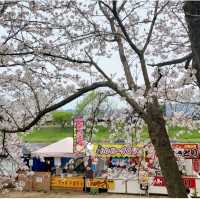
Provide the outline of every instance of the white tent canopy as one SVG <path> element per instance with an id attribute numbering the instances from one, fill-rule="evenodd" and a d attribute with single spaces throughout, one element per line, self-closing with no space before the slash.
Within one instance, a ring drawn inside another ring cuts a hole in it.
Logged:
<path id="1" fill-rule="evenodd" d="M 32 151 L 32 156 L 35 157 L 81 157 L 82 155 L 83 154 L 78 154 L 73 152 L 73 139 L 72 137 L 68 137 L 66 138 L 61 140 L 55 143 L 49 145 L 33 152 Z"/>

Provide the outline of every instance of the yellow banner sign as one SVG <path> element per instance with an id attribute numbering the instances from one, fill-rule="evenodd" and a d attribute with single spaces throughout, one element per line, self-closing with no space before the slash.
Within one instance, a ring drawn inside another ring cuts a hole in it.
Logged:
<path id="1" fill-rule="evenodd" d="M 93 154 L 98 157 L 131 157 L 137 156 L 140 151 L 140 147 L 141 149 L 142 145 L 137 145 L 133 147 L 129 145 L 111 144 L 101 144 L 97 145 L 94 145 L 93 150 Z"/>
<path id="2" fill-rule="evenodd" d="M 57 176 L 53 176 L 51 179 L 51 185 L 52 187 L 67 188 L 83 188 L 84 186 L 84 182 L 83 178 L 74 178 L 66 177 L 62 178 Z"/>
<path id="3" fill-rule="evenodd" d="M 92 188 L 98 188 L 105 189 L 109 189 L 113 190 L 115 185 L 113 180 L 103 179 L 88 179 L 86 183 L 86 186 Z"/>

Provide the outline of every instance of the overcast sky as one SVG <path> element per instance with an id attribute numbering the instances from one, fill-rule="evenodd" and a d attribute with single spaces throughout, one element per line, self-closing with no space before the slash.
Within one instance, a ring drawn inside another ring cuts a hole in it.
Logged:
<path id="1" fill-rule="evenodd" d="M 124 74 L 122 67 L 121 68 L 119 57 L 117 53 L 110 58 L 100 58 L 98 59 L 98 63 L 101 67 L 101 69 L 103 69 L 106 74 L 110 75 L 116 72 L 118 76 Z M 62 109 L 66 110 L 67 109 L 74 109 L 79 102 L 84 98 L 82 97 L 79 98 L 64 106 Z M 125 102 L 121 101 L 119 97 L 120 96 L 115 96 L 117 97 L 112 97 L 113 102 L 115 105 L 116 106 L 120 108 L 121 107 L 125 106 Z"/>

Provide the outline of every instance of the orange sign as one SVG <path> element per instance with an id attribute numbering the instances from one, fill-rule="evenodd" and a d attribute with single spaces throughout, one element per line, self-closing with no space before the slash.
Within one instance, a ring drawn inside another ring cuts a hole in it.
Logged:
<path id="1" fill-rule="evenodd" d="M 88 179 L 87 183 L 86 184 L 87 187 L 97 188 L 108 189 L 114 189 L 114 182 L 113 180 L 103 179 Z"/>
<path id="2" fill-rule="evenodd" d="M 176 148 L 185 149 L 198 149 L 198 144 L 190 144 L 186 143 L 188 144 L 172 144 L 172 148 Z"/>
<path id="3" fill-rule="evenodd" d="M 51 185 L 52 187 L 67 188 L 83 188 L 84 186 L 84 182 L 83 178 L 77 177 L 78 178 L 73 177 L 75 178 L 71 177 L 64 177 L 62 178 L 57 176 L 53 176 L 51 179 Z"/>

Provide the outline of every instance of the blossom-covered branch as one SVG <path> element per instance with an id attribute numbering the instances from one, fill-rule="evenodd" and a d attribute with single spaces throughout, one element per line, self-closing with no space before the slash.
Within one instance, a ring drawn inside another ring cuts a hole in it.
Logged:
<path id="1" fill-rule="evenodd" d="M 61 107 L 70 102 L 79 97 L 85 93 L 100 87 L 108 87 L 109 85 L 109 83 L 107 82 L 96 82 L 91 85 L 80 89 L 75 93 L 71 95 L 57 103 L 45 109 L 40 111 L 36 116 L 30 123 L 26 124 L 26 126 L 17 128 L 15 129 L 1 129 L 0 127 L 0 131 L 8 133 L 24 132 L 28 130 L 35 125 L 36 125 L 39 120 L 46 114 Z"/>
<path id="2" fill-rule="evenodd" d="M 190 53 L 186 55 L 185 56 L 180 58 L 167 61 L 153 64 L 147 64 L 150 66 L 154 66 L 161 67 L 169 65 L 173 65 L 185 62 L 187 63 L 191 61 L 192 57 L 192 53 Z"/>

